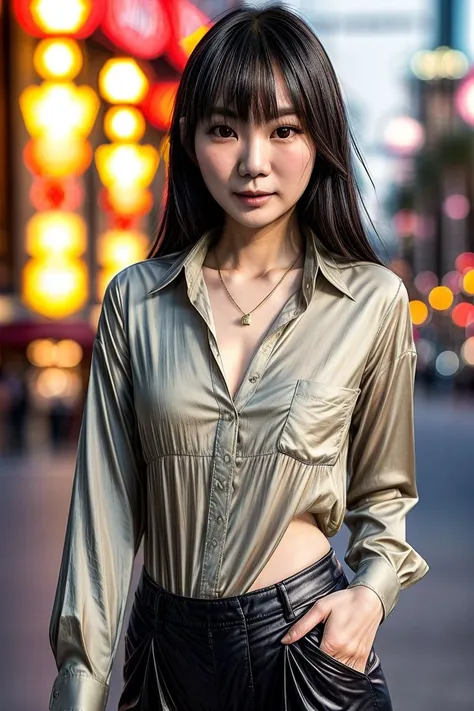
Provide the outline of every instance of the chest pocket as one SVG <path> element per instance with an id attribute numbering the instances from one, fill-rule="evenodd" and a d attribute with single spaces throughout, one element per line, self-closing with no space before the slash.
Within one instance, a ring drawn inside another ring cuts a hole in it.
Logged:
<path id="1" fill-rule="evenodd" d="M 286 419 L 277 442 L 278 450 L 306 464 L 315 465 L 334 465 L 338 457 L 341 447 L 350 425 L 351 417 L 360 390 L 308 380 L 298 380 Z"/>

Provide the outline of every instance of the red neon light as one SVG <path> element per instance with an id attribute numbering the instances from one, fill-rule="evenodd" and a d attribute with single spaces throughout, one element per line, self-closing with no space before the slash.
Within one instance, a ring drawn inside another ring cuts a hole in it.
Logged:
<path id="1" fill-rule="evenodd" d="M 151 86 L 141 106 L 144 115 L 149 122 L 160 130 L 165 131 L 170 127 L 176 92 L 178 87 L 178 82 L 160 82 Z"/>
<path id="2" fill-rule="evenodd" d="M 188 37 L 201 27 L 211 25 L 210 20 L 207 16 L 188 0 L 162 0 L 165 4 L 166 9 L 170 20 L 171 30 L 171 36 L 165 54 L 166 58 L 178 71 L 182 72 L 190 55 L 180 43 L 184 38 Z"/>
<path id="3" fill-rule="evenodd" d="M 170 26 L 168 14 L 165 10 L 161 0 L 108 0 L 105 14 L 102 24 L 102 29 L 105 35 L 116 45 L 133 56 L 144 59 L 151 59 L 160 56 L 164 51 L 170 39 Z"/>
<path id="4" fill-rule="evenodd" d="M 30 10 L 32 0 L 13 0 L 13 8 L 14 14 L 18 22 L 27 33 L 37 37 L 42 37 L 51 36 L 51 33 L 44 33 L 36 24 Z M 93 0 L 90 5 L 91 9 L 89 16 L 81 29 L 74 33 L 70 33 L 68 36 L 78 39 L 83 39 L 91 35 L 97 28 L 101 22 L 104 16 L 106 5 L 106 0 Z M 63 37 L 66 33 L 58 33 Z"/>

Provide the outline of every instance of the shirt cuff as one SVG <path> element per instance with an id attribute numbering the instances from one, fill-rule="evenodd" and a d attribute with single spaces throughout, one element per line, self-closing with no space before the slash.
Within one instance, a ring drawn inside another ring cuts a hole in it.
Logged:
<path id="1" fill-rule="evenodd" d="M 109 691 L 109 687 L 94 677 L 93 677 L 80 672 L 73 675 L 64 676 L 58 675 L 55 681 L 51 692 L 49 706 L 49 711 L 70 711 L 72 708 L 75 711 L 104 711 L 107 701 Z"/>
<path id="2" fill-rule="evenodd" d="M 349 588 L 362 585 L 371 589 L 377 594 L 381 601 L 383 609 L 383 615 L 380 625 L 386 619 L 397 603 L 401 587 L 397 574 L 387 561 L 381 558 L 370 558 L 362 561 L 359 566 L 353 578 L 349 584 Z"/>

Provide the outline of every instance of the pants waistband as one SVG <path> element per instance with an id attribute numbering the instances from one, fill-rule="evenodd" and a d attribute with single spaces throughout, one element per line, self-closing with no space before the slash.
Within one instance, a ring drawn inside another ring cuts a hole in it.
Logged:
<path id="1" fill-rule="evenodd" d="M 290 621 L 296 617 L 295 608 L 328 593 L 344 575 L 342 567 L 332 547 L 328 553 L 312 565 L 281 581 L 266 587 L 239 595 L 221 598 L 199 598 L 183 596 L 167 591 L 153 580 L 143 566 L 135 595 L 139 602 L 144 605 L 157 616 L 159 622 L 170 622 L 186 626 L 219 627 L 242 623 L 242 614 L 248 622 L 253 617 L 269 616 L 273 613 L 283 612 L 286 620 Z"/>

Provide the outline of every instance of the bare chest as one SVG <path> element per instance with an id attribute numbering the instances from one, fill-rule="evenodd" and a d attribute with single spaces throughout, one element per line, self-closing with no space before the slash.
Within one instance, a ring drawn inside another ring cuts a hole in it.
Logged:
<path id="1" fill-rule="evenodd" d="M 235 397 L 257 349 L 289 298 L 301 288 L 302 268 L 292 269 L 281 283 L 263 304 L 255 308 L 272 290 L 274 284 L 261 280 L 237 284 L 225 284 L 242 311 L 235 305 L 225 289 L 216 270 L 203 266 L 202 270 L 210 301 L 217 341 L 227 384 L 231 397 Z M 251 312 L 249 325 L 242 325 L 243 312 Z"/>

